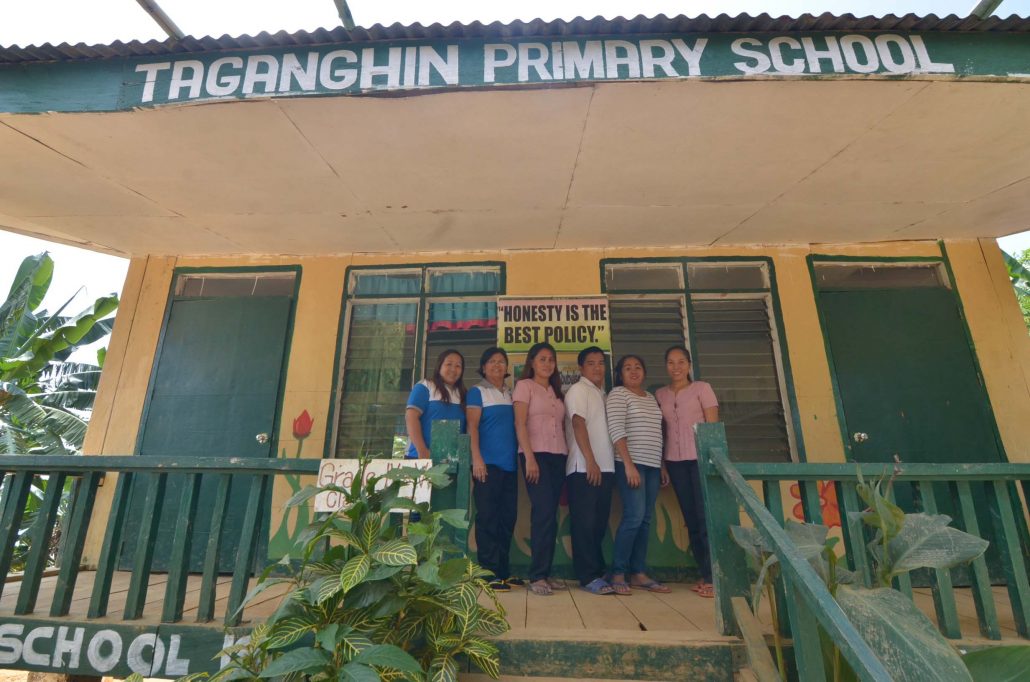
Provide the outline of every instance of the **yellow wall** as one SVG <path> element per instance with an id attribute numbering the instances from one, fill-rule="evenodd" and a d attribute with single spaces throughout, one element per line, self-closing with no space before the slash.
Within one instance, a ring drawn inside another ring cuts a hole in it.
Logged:
<path id="1" fill-rule="evenodd" d="M 299 445 L 290 432 L 293 419 L 305 409 L 315 420 L 314 430 L 303 446 L 303 457 L 321 457 L 336 378 L 333 373 L 345 272 L 349 265 L 495 260 L 507 263 L 507 295 L 570 295 L 600 293 L 599 261 L 604 258 L 668 256 L 770 256 L 773 260 L 802 433 L 809 461 L 842 461 L 843 454 L 830 374 L 806 259 L 809 254 L 868 256 L 940 256 L 937 242 L 896 242 L 875 244 L 669 249 L 603 249 L 595 250 L 409 254 L 400 256 L 349 255 L 317 257 L 270 256 L 208 259 L 160 257 L 132 260 L 86 444 L 86 454 L 133 454 L 174 267 L 220 267 L 266 265 L 301 265 L 302 273 L 276 452 L 292 458 Z M 1030 344 L 999 254 L 992 241 L 947 241 L 947 251 L 1003 439 L 1010 461 L 1030 461 Z M 104 525 L 94 522 L 85 560 L 96 561 Z M 114 482 L 107 481 L 97 510 L 104 510 Z M 278 490 L 273 505 L 280 509 L 287 492 Z"/>

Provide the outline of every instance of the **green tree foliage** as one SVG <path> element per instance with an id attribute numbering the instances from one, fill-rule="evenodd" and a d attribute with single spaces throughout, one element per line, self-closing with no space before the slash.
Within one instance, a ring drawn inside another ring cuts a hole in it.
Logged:
<path id="1" fill-rule="evenodd" d="M 1014 257 L 1004 252 L 1003 253 L 1012 283 L 1027 327 L 1030 333 L 1030 249 L 1025 249 Z"/>
<path id="2" fill-rule="evenodd" d="M 6 299 L 0 306 L 0 454 L 78 454 L 81 449 L 101 370 L 99 353 L 97 364 L 73 363 L 68 359 L 76 349 L 102 339 L 110 333 L 118 300 L 116 295 L 101 297 L 74 316 L 65 312 L 71 303 L 71 298 L 52 313 L 40 307 L 52 281 L 54 264 L 47 252 L 23 259 Z"/>
<path id="3" fill-rule="evenodd" d="M 40 308 L 52 281 L 54 264 L 49 254 L 43 253 L 24 259 L 14 278 L 9 294 L 0 306 L 0 454 L 9 455 L 25 454 L 50 455 L 80 454 L 100 375 L 103 353 L 98 353 L 98 364 L 73 363 L 68 359 L 76 349 L 107 337 L 113 326 L 109 316 L 117 309 L 118 297 L 113 295 L 100 298 L 77 315 L 66 315 L 71 299 L 52 312 Z M 28 531 L 36 521 L 51 477 L 42 474 L 33 480 L 12 558 L 12 569 L 20 571 L 29 550 Z M 57 524 L 49 542 L 48 563 L 55 562 L 61 524 Z M 65 487 L 59 514 L 63 517 L 70 487 L 70 482 Z"/>

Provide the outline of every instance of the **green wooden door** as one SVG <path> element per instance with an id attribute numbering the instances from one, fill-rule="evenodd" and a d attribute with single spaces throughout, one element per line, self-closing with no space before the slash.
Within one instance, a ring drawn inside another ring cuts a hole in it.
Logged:
<path id="1" fill-rule="evenodd" d="M 843 413 L 846 444 L 854 460 L 862 462 L 891 462 L 896 454 L 904 462 L 997 462 L 1003 459 L 998 446 L 993 419 L 952 292 L 942 287 L 880 290 L 825 291 L 818 294 Z"/>
<path id="2" fill-rule="evenodd" d="M 275 422 L 291 304 L 288 297 L 233 297 L 174 300 L 159 351 L 138 449 L 141 456 L 169 458 L 194 457 L 273 457 Z M 223 532 L 219 566 L 221 571 L 233 570 L 250 477 L 236 477 L 234 481 Z M 171 477 L 166 491 L 153 569 L 165 571 L 182 485 Z M 202 483 L 191 549 L 191 570 L 199 570 L 207 540 L 216 480 L 212 478 Z M 122 567 L 129 569 L 140 515 L 129 513 L 122 555 Z M 136 482 L 131 509 L 141 509 L 146 481 Z M 262 530 L 262 543 L 258 556 L 263 558 L 266 532 Z M 269 433 L 269 439 L 261 444 L 256 435 Z"/>
<path id="3" fill-rule="evenodd" d="M 993 418 L 952 292 L 944 287 L 820 292 L 819 299 L 841 404 L 847 446 L 854 462 L 893 462 L 896 455 L 906 463 L 1000 462 L 1004 459 L 999 448 Z M 975 486 L 979 527 L 991 544 L 987 557 L 993 578 L 1001 577 L 991 520 L 982 488 Z M 911 484 L 895 484 L 893 490 L 897 503 L 909 512 L 919 510 L 918 493 Z M 939 484 L 935 489 L 939 513 L 958 517 L 951 492 Z M 958 568 L 954 576 L 957 585 L 970 584 L 966 569 Z M 913 576 L 916 585 L 928 585 L 929 576 L 920 574 Z"/>

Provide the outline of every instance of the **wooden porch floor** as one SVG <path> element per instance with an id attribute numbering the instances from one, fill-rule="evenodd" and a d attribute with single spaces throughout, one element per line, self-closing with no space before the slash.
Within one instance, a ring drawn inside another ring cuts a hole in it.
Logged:
<path id="1" fill-rule="evenodd" d="M 137 625 L 159 624 L 168 575 L 164 574 L 152 574 L 149 581 L 143 617 L 130 623 Z M 81 571 L 78 576 L 68 616 L 70 620 L 86 620 L 87 612 L 96 573 L 92 571 Z M 105 621 L 112 622 L 121 621 L 130 583 L 131 571 L 116 571 L 113 576 L 109 604 Z M 273 587 L 256 597 L 254 601 L 244 612 L 245 623 L 266 617 L 274 611 L 285 591 L 281 588 Z M 187 582 L 182 623 L 195 625 L 201 586 L 201 575 L 190 575 Z M 57 580 L 56 576 L 45 576 L 41 582 L 35 611 L 27 617 L 48 618 Z M 218 576 L 216 584 L 215 620 L 209 624 L 220 628 L 224 617 L 231 584 L 231 575 Z M 21 586 L 21 582 L 9 582 L 4 586 L 0 602 L 0 617 L 14 615 L 15 606 Z"/>
<path id="2" fill-rule="evenodd" d="M 626 641 L 726 641 L 715 629 L 713 600 L 701 598 L 690 590 L 688 584 L 672 583 L 670 594 L 658 594 L 635 590 L 631 596 L 597 596 L 581 591 L 574 582 L 567 582 L 570 589 L 558 591 L 551 597 L 538 597 L 518 587 L 498 596 L 506 610 L 511 629 L 504 638 L 607 640 L 614 637 Z M 955 594 L 964 640 L 972 642 L 980 639 L 973 598 L 969 588 L 955 588 Z M 167 575 L 151 575 L 143 618 L 131 623 L 141 625 L 159 623 Z M 85 620 L 95 574 L 92 570 L 79 573 L 68 620 Z M 284 592 L 282 588 L 273 587 L 259 595 L 244 613 L 244 625 L 268 616 L 277 606 Z M 1027 643 L 1018 637 L 1007 592 L 1004 587 L 993 587 L 1002 638 Z M 121 621 L 131 574 L 119 571 L 114 576 L 106 622 Z M 200 590 L 200 576 L 191 575 L 188 580 L 182 624 L 195 624 Z M 27 617 L 47 619 L 56 583 L 56 576 L 47 576 L 42 579 L 35 612 Z M 217 586 L 214 627 L 220 629 L 232 577 L 220 576 Z M 0 601 L 0 618 L 13 615 L 21 582 L 5 584 Z M 915 589 L 916 604 L 933 620 L 933 601 L 930 589 Z M 764 599 L 759 618 L 768 627 L 770 617 L 767 603 Z"/>

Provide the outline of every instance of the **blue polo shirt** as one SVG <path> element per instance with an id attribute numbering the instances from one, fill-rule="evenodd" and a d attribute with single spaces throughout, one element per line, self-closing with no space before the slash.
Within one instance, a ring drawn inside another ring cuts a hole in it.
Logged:
<path id="1" fill-rule="evenodd" d="M 511 473 L 516 470 L 517 439 L 515 430 L 514 415 L 511 390 L 506 387 L 499 389 L 489 382 L 485 380 L 469 390 L 467 397 L 467 406 L 482 409 L 479 424 L 479 444 L 480 452 L 486 464 L 496 466 Z"/>
<path id="2" fill-rule="evenodd" d="M 460 401 L 460 396 L 457 390 L 452 388 L 449 392 L 450 402 L 444 402 L 434 384 L 428 380 L 423 380 L 414 386 L 409 396 L 407 408 L 415 409 L 421 414 L 419 418 L 423 437 L 427 447 L 431 447 L 431 425 L 434 420 L 460 420 L 460 429 L 463 434 L 466 429 L 466 417 Z M 418 452 L 410 441 L 405 458 L 418 458 Z"/>

